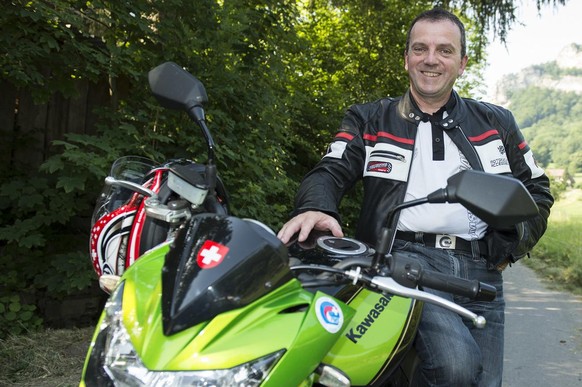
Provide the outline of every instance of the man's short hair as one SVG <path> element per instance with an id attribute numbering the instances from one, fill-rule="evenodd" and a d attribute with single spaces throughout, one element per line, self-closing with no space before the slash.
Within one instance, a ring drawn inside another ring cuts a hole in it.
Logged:
<path id="1" fill-rule="evenodd" d="M 464 57 L 466 54 L 466 36 L 464 24 L 461 21 L 457 16 L 450 12 L 441 8 L 435 7 L 435 8 L 425 11 L 420 14 L 414 19 L 409 28 L 407 34 L 405 50 L 408 52 L 410 44 L 410 37 L 412 29 L 417 22 L 420 21 L 425 20 L 433 22 L 439 21 L 448 20 L 452 22 L 457 25 L 460 31 L 461 35 L 461 57 Z"/>

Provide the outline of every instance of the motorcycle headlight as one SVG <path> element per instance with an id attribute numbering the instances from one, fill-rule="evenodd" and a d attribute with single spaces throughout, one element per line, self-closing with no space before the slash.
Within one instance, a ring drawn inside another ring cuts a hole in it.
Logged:
<path id="1" fill-rule="evenodd" d="M 134 386 L 173 386 L 177 385 L 186 386 L 258 386 L 264 381 L 273 367 L 283 354 L 284 350 L 279 351 L 241 365 L 228 369 L 205 370 L 199 371 L 154 371 L 147 369 L 140 359 L 123 324 L 122 317 L 122 302 L 124 283 L 121 283 L 112 294 L 105 306 L 104 311 L 105 315 L 99 328 L 100 329 L 91 352 L 85 375 L 85 382 L 86 386 L 99 385 Z"/>

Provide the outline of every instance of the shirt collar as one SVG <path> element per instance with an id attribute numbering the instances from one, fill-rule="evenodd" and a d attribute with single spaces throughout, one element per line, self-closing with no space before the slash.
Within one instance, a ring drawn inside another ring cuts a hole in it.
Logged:
<path id="1" fill-rule="evenodd" d="M 403 118 L 410 122 L 429 121 L 429 120 L 441 126 L 446 129 L 456 126 L 459 119 L 459 109 L 457 105 L 459 105 L 459 95 L 453 90 L 449 99 L 445 105 L 438 111 L 430 115 L 422 112 L 415 101 L 409 88 L 399 102 L 398 110 Z M 445 111 L 447 112 L 446 117 L 442 117 Z"/>

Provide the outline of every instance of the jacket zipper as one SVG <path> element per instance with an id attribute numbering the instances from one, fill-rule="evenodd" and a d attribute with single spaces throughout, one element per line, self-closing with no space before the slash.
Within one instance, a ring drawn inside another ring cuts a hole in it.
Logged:
<path id="1" fill-rule="evenodd" d="M 374 156 L 380 156 L 403 162 L 405 161 L 405 157 L 402 155 L 395 152 L 382 150 L 375 150 L 370 153 L 370 158 Z"/>

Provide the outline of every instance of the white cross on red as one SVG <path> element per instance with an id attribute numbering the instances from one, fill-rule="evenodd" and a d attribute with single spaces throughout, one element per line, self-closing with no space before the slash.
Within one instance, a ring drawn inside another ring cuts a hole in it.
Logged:
<path id="1" fill-rule="evenodd" d="M 217 246 L 213 246 L 209 248 L 201 251 L 200 254 L 203 257 L 202 262 L 205 265 L 209 265 L 214 262 L 218 262 L 222 259 L 222 255 L 218 254 L 219 249 Z"/>
<path id="2" fill-rule="evenodd" d="M 197 262 L 200 268 L 205 269 L 209 269 L 218 266 L 222 261 L 229 251 L 228 247 L 216 242 L 210 240 L 206 240 L 203 245 L 202 245 L 197 257 Z"/>

